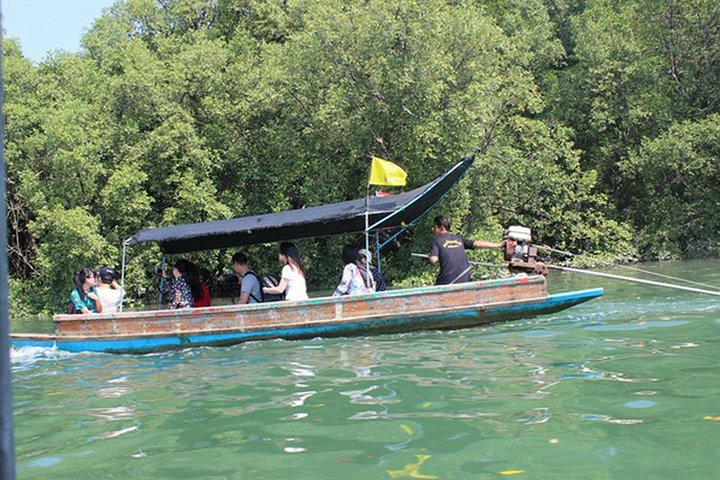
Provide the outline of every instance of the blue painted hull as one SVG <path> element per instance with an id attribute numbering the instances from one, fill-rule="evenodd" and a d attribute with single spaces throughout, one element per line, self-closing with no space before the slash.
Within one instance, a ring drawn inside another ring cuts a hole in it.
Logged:
<path id="1" fill-rule="evenodd" d="M 451 329 L 466 328 L 496 322 L 513 320 L 557 312 L 603 295 L 603 289 L 593 289 L 545 296 L 544 298 L 501 305 L 473 306 L 449 309 L 445 311 L 427 312 L 411 314 L 389 314 L 383 317 L 341 323 L 331 322 L 259 329 L 251 331 L 243 330 L 214 332 L 210 331 L 185 334 L 170 333 L 166 334 L 148 334 L 133 336 L 122 335 L 115 338 L 104 338 L 68 339 L 53 335 L 11 335 L 11 342 L 14 347 L 54 347 L 73 352 L 145 353 L 198 346 L 219 346 L 259 340 L 278 339 L 294 340 L 298 339 L 405 332 L 420 330 Z"/>

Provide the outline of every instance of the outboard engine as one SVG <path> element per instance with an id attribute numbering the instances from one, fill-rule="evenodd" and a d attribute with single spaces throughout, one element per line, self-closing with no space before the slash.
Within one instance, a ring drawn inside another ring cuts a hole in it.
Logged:
<path id="1" fill-rule="evenodd" d="M 548 271 L 547 266 L 543 263 L 538 261 L 537 256 L 537 247 L 531 243 L 531 229 L 529 228 L 515 225 L 508 228 L 505 232 L 503 237 L 506 241 L 504 253 L 504 260 L 508 262 L 510 270 L 514 272 L 537 273 L 547 275 Z"/>

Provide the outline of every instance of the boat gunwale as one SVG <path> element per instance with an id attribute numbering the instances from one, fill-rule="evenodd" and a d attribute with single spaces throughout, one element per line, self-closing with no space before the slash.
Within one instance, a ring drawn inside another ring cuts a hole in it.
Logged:
<path id="1" fill-rule="evenodd" d="M 370 300 L 403 296 L 410 297 L 435 293 L 465 290 L 480 290 L 506 287 L 523 286 L 534 284 L 546 284 L 546 278 L 540 275 L 517 278 L 515 277 L 484 280 L 450 285 L 436 285 L 398 289 L 359 295 L 328 296 L 311 298 L 307 300 L 293 301 L 263 302 L 251 304 L 225 305 L 206 307 L 175 309 L 141 310 L 110 313 L 66 314 L 57 314 L 52 317 L 53 323 L 78 322 L 93 320 L 116 320 L 135 319 L 144 317 L 151 318 L 174 316 L 186 316 L 203 314 L 228 313 L 273 309 L 283 309 L 330 304 L 354 302 L 360 300 Z"/>
<path id="2" fill-rule="evenodd" d="M 270 324 L 258 326 L 217 328 L 200 330 L 169 330 L 165 332 L 151 332 L 140 334 L 67 335 L 49 334 L 55 338 L 65 340 L 93 338 L 91 339 L 136 338 L 161 337 L 175 335 L 196 335 L 216 333 L 245 332 L 251 332 L 308 326 L 339 325 L 349 322 L 354 323 L 365 321 L 371 322 L 396 317 L 395 313 L 384 313 L 386 314 L 364 315 L 334 319 L 310 320 L 296 323 Z M 526 303 L 534 303 L 544 300 L 548 297 L 535 297 L 521 301 L 513 300 L 500 302 L 468 304 L 458 306 L 414 311 L 403 313 L 403 317 L 409 318 L 428 315 L 448 314 L 468 309 L 481 311 L 486 308 L 500 307 L 510 305 L 522 305 Z"/>
<path id="3" fill-rule="evenodd" d="M 278 324 L 269 326 L 240 328 L 222 328 L 207 330 L 183 330 L 137 334 L 87 335 L 88 336 L 74 335 L 65 336 L 54 334 L 11 334 L 11 336 L 19 340 L 66 341 L 96 341 L 168 338 L 183 336 L 196 336 L 219 334 L 261 332 L 308 326 L 338 325 L 362 322 L 382 321 L 384 319 L 394 318 L 395 314 L 385 314 L 381 315 L 348 317 L 341 321 L 333 320 L 326 320 L 310 321 L 294 324 Z M 451 314 L 457 311 L 470 310 L 483 311 L 488 309 L 527 305 L 545 301 L 562 299 L 567 297 L 582 298 L 588 296 L 595 298 L 603 294 L 603 288 L 588 289 L 525 299 L 490 303 L 481 303 L 413 312 L 403 315 L 410 318 L 427 315 Z"/>

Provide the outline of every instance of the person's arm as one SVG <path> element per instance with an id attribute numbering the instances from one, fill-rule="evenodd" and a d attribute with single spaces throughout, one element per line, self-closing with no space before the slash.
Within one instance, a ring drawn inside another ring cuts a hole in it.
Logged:
<path id="1" fill-rule="evenodd" d="M 84 305 L 77 290 L 78 289 L 73 289 L 70 295 L 70 300 L 72 303 L 76 312 L 84 313 L 88 313 L 89 311 Z M 83 309 L 88 310 L 83 312 Z"/>
<path id="2" fill-rule="evenodd" d="M 174 299 L 173 304 L 176 305 L 180 305 L 183 303 L 182 298 L 182 294 L 179 288 L 175 288 L 174 295 Z"/>
<path id="3" fill-rule="evenodd" d="M 491 242 L 479 240 L 473 241 L 473 249 L 478 249 L 501 248 L 505 246 L 505 240 L 498 242 Z"/>
<path id="4" fill-rule="evenodd" d="M 91 291 L 87 293 L 88 298 L 89 298 L 94 301 L 96 309 L 96 313 L 102 313 L 103 307 L 99 297 L 96 292 L 91 290 Z M 85 313 L 90 313 L 89 309 L 85 308 L 85 310 L 89 310 L 86 312 L 82 312 Z"/>
<path id="5" fill-rule="evenodd" d="M 70 299 L 74 306 L 76 311 L 83 314 L 92 313 L 82 301 L 80 295 L 76 289 L 70 293 Z"/>
<path id="6" fill-rule="evenodd" d="M 160 286 L 159 284 L 158 289 L 164 297 L 166 297 L 170 302 L 170 297 L 172 294 L 172 287 L 174 282 L 174 278 L 169 278 L 162 270 Z"/>
<path id="7" fill-rule="evenodd" d="M 113 280 L 110 286 L 113 289 L 120 290 L 122 291 L 122 295 L 124 296 L 126 292 L 122 288 L 117 282 L 116 280 Z"/>
<path id="8" fill-rule="evenodd" d="M 248 292 L 242 291 L 236 303 L 239 304 L 247 304 L 249 301 L 250 296 L 250 292 Z"/>
<path id="9" fill-rule="evenodd" d="M 246 304 L 249 302 L 252 285 L 247 284 L 245 277 L 239 277 L 239 281 L 241 290 L 240 296 L 236 302 L 238 304 Z"/>
<path id="10" fill-rule="evenodd" d="M 434 239 L 431 244 L 431 248 L 429 253 L 428 256 L 429 261 L 433 264 L 437 264 L 439 261 L 439 249 L 436 241 Z"/>
<path id="11" fill-rule="evenodd" d="M 340 296 L 348 293 L 349 287 L 352 280 L 353 274 L 352 266 L 349 264 L 344 267 L 343 273 L 340 284 L 336 288 L 332 295 L 335 296 Z"/>
<path id="12" fill-rule="evenodd" d="M 165 290 L 164 293 L 167 298 L 168 304 L 170 308 L 177 308 L 182 302 L 182 295 L 179 284 L 178 280 L 174 278 L 170 279 L 166 278 Z"/>
<path id="13" fill-rule="evenodd" d="M 284 277 L 282 277 L 279 282 L 277 286 L 273 287 L 263 287 L 263 293 L 268 294 L 281 294 L 285 291 L 287 287 L 287 283 Z"/>

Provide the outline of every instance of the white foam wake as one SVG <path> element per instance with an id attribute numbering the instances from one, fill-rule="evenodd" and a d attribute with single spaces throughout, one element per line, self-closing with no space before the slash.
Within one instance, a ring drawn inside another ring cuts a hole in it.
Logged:
<path id="1" fill-rule="evenodd" d="M 64 358 L 75 356 L 79 354 L 58 349 L 56 346 L 50 347 L 42 347 L 25 346 L 21 347 L 11 347 L 10 352 L 10 359 L 14 367 L 19 367 L 31 365 L 40 361 L 52 361 Z"/>

